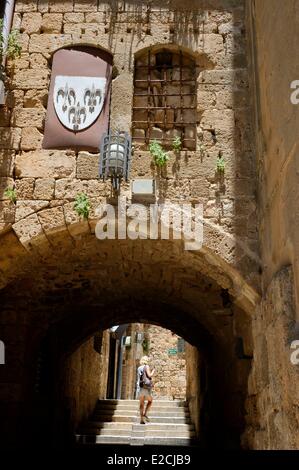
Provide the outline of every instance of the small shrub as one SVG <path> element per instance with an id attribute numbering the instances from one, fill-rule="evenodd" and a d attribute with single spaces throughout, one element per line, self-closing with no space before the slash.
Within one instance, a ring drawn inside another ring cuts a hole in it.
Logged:
<path id="1" fill-rule="evenodd" d="M 198 147 L 200 154 L 203 157 L 204 156 L 206 152 L 206 148 L 204 144 L 202 143 L 204 142 L 200 142 L 200 143 Z"/>
<path id="2" fill-rule="evenodd" d="M 220 152 L 219 155 L 217 159 L 216 171 L 219 173 L 223 174 L 225 171 L 226 162 L 225 162 L 224 158 Z"/>
<path id="3" fill-rule="evenodd" d="M 85 219 L 88 219 L 90 210 L 90 204 L 87 195 L 83 193 L 79 193 L 76 197 L 74 205 L 74 209 L 77 213 L 77 214 Z"/>
<path id="4" fill-rule="evenodd" d="M 14 59 L 18 57 L 20 57 L 22 48 L 21 47 L 19 41 L 19 31 L 15 29 L 12 29 L 8 37 L 8 41 L 6 49 L 4 49 L 4 42 L 3 27 L 4 23 L 2 18 L 0 21 L 0 56 L 1 62 L 5 53 L 6 54 L 8 58 Z"/>
<path id="5" fill-rule="evenodd" d="M 153 158 L 156 165 L 161 167 L 166 165 L 167 161 L 169 160 L 169 156 L 168 154 L 159 143 L 155 140 L 149 144 L 149 150 Z"/>
<path id="6" fill-rule="evenodd" d="M 182 142 L 181 137 L 177 136 L 173 139 L 172 144 L 172 146 L 174 151 L 180 151 L 182 148 Z"/>
<path id="7" fill-rule="evenodd" d="M 7 188 L 4 193 L 5 197 L 7 197 L 11 202 L 15 204 L 17 200 L 16 190 L 13 188 Z"/>

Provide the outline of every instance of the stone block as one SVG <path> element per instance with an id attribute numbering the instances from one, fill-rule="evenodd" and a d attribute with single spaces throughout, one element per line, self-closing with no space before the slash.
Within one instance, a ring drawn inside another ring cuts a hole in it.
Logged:
<path id="1" fill-rule="evenodd" d="M 83 23 L 84 21 L 84 13 L 65 13 L 64 16 L 64 22 L 67 23 Z M 91 21 L 94 22 L 98 22 L 96 21 Z M 86 21 L 88 21 L 87 19 Z"/>
<path id="2" fill-rule="evenodd" d="M 23 106 L 24 91 L 22 90 L 9 90 L 6 97 L 6 106 L 10 109 L 15 108 L 22 108 Z"/>
<path id="3" fill-rule="evenodd" d="M 98 180 L 82 180 L 74 179 L 64 178 L 56 181 L 55 188 L 55 199 L 75 199 L 78 193 L 85 193 L 88 197 L 109 196 L 111 190 L 111 186 L 109 181 L 105 182 Z"/>
<path id="4" fill-rule="evenodd" d="M 17 128 L 10 128 L 0 127 L 0 149 L 5 149 L 18 150 L 19 148 L 20 141 L 21 137 L 21 129 Z"/>
<path id="5" fill-rule="evenodd" d="M 45 115 L 45 110 L 41 108 L 23 108 L 25 109 L 20 109 L 16 111 L 13 111 L 12 116 L 12 125 L 23 128 L 27 127 L 29 122 L 32 127 L 36 127 L 41 130 L 43 127 Z"/>
<path id="6" fill-rule="evenodd" d="M 43 15 L 43 17 L 41 27 L 42 32 L 45 33 L 61 33 L 62 31 L 63 17 L 62 13 L 47 13 Z"/>
<path id="7" fill-rule="evenodd" d="M 6 64 L 7 69 L 12 76 L 19 70 L 28 69 L 29 67 L 29 53 L 27 52 L 22 52 L 20 56 L 16 59 L 10 58 L 7 59 L 7 66 Z"/>
<path id="8" fill-rule="evenodd" d="M 42 20 L 42 16 L 41 13 L 35 12 L 33 13 L 24 13 L 23 16 L 21 26 L 21 32 L 25 32 L 30 35 L 30 34 L 35 33 L 39 33 L 41 29 Z"/>
<path id="9" fill-rule="evenodd" d="M 48 89 L 43 89 L 41 90 L 30 90 L 26 91 L 24 98 L 24 108 L 45 107 L 47 106 L 48 93 Z"/>
<path id="10" fill-rule="evenodd" d="M 93 154 L 86 152 L 79 152 L 77 159 L 77 170 L 76 175 L 78 179 L 94 179 L 98 178 L 99 174 L 99 154 Z"/>
<path id="11" fill-rule="evenodd" d="M 29 150 L 40 149 L 42 144 L 43 134 L 40 133 L 36 127 L 26 127 L 22 129 L 21 145 L 21 149 L 27 151 Z"/>
<path id="12" fill-rule="evenodd" d="M 0 127 L 8 127 L 10 123 L 11 111 L 8 106 L 3 106 L 0 110 Z"/>
<path id="13" fill-rule="evenodd" d="M 26 70 L 18 70 L 14 75 L 12 81 L 12 87 L 25 90 L 32 89 L 39 90 L 48 87 L 49 75 L 49 71 L 45 69 L 41 70 L 35 69 L 30 69 Z"/>
<path id="14" fill-rule="evenodd" d="M 41 224 L 46 235 L 51 235 L 62 230 L 66 228 L 63 208 L 60 206 L 41 211 L 38 215 L 39 220 Z"/>
<path id="15" fill-rule="evenodd" d="M 46 58 L 50 58 L 51 54 L 58 49 L 71 44 L 72 38 L 70 34 L 44 34 L 40 35 L 36 34 L 32 34 L 30 38 L 29 47 L 29 53 L 42 53 Z"/>
<path id="16" fill-rule="evenodd" d="M 49 200 L 53 198 L 54 194 L 55 180 L 52 178 L 40 178 L 35 180 L 34 194 L 34 198 L 37 199 L 45 199 Z"/>
<path id="17" fill-rule="evenodd" d="M 34 183 L 35 182 L 34 178 L 21 178 L 23 179 L 19 179 L 15 180 L 15 187 L 17 196 L 17 200 L 22 200 L 33 199 Z"/>
<path id="18" fill-rule="evenodd" d="M 34 0 L 23 0 L 20 2 L 16 2 L 15 8 L 15 12 L 22 12 L 20 13 L 29 12 L 33 12 L 37 11 L 37 2 Z"/>
<path id="19" fill-rule="evenodd" d="M 45 208 L 49 205 L 49 202 L 44 200 L 45 201 L 35 201 L 28 200 L 24 201 L 17 201 L 16 206 L 15 218 L 16 222 L 28 216 Z"/>
<path id="20" fill-rule="evenodd" d="M 43 13 L 47 13 L 49 9 L 49 0 L 39 0 L 38 3 L 38 8 L 37 8 L 39 12 Z"/>
<path id="21" fill-rule="evenodd" d="M 53 11 L 54 13 L 56 12 L 60 13 L 71 12 L 73 11 L 73 1 L 69 2 L 70 1 L 60 0 L 49 0 L 49 10 L 52 14 Z"/>
<path id="22" fill-rule="evenodd" d="M 15 217 L 15 204 L 9 201 L 3 201 L 1 202 L 0 203 L 0 223 L 8 224 L 13 223 L 14 223 Z"/>
<path id="23" fill-rule="evenodd" d="M 15 12 L 13 17 L 13 21 L 12 28 L 20 30 L 22 19 L 22 17 L 21 13 L 17 13 Z"/>
<path id="24" fill-rule="evenodd" d="M 38 219 L 37 214 L 33 214 L 23 219 L 22 219 L 13 225 L 13 229 L 20 241 L 26 248 L 30 248 L 30 244 L 33 242 L 37 243 L 38 241 L 43 242 L 45 241 L 45 236 L 41 225 Z"/>
<path id="25" fill-rule="evenodd" d="M 42 69 L 46 69 L 48 67 L 48 63 L 46 59 L 42 54 L 38 53 L 32 53 L 34 54 L 30 54 L 29 57 L 30 68 Z"/>
<path id="26" fill-rule="evenodd" d="M 41 150 L 36 152 L 28 152 L 18 155 L 16 159 L 16 174 L 20 177 L 47 178 L 57 178 L 74 177 L 76 169 L 76 160 L 74 152 L 70 152 Z"/>
<path id="27" fill-rule="evenodd" d="M 22 53 L 28 52 L 29 40 L 29 35 L 26 33 L 21 33 L 20 32 L 18 41 L 22 51 Z M 18 60 L 19 59 L 15 59 L 15 64 Z"/>
<path id="28" fill-rule="evenodd" d="M 92 11 L 96 12 L 97 10 L 97 1 L 95 0 L 74 0 L 74 12 L 92 12 Z"/>
<path id="29" fill-rule="evenodd" d="M 15 152 L 10 150 L 0 150 L 0 177 L 12 177 L 13 175 L 14 162 L 15 156 Z"/>

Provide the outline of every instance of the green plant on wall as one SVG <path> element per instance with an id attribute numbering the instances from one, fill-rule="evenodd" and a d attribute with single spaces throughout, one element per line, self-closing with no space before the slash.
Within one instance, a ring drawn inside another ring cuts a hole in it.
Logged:
<path id="1" fill-rule="evenodd" d="M 87 196 L 87 195 L 83 193 L 79 193 L 76 197 L 74 205 L 74 209 L 80 217 L 82 217 L 85 219 L 89 218 L 90 206 L 89 200 Z"/>
<path id="2" fill-rule="evenodd" d="M 5 193 L 4 191 L 4 196 L 8 198 L 11 202 L 15 204 L 17 199 L 16 190 L 13 188 L 8 188 L 10 187 L 6 188 Z"/>
<path id="3" fill-rule="evenodd" d="M 169 156 L 168 154 L 163 148 L 160 143 L 159 143 L 155 140 L 153 140 L 149 145 L 149 150 L 153 158 L 155 164 L 160 167 L 165 166 L 168 160 L 169 160 Z"/>
<path id="4" fill-rule="evenodd" d="M 222 174 L 224 174 L 225 171 L 226 163 L 222 154 L 220 151 L 217 160 L 216 169 L 217 173 Z"/>
<path id="5" fill-rule="evenodd" d="M 14 29 L 12 29 L 8 37 L 8 41 L 7 46 L 8 47 L 4 48 L 4 39 L 3 28 L 4 24 L 3 19 L 0 19 L 0 56 L 1 62 L 5 53 L 6 54 L 8 58 L 14 59 L 21 56 L 21 47 L 19 41 L 19 34 L 18 30 Z"/>
<path id="6" fill-rule="evenodd" d="M 198 146 L 199 151 L 202 158 L 204 156 L 206 152 L 206 148 L 203 142 L 201 141 Z"/>
<path id="7" fill-rule="evenodd" d="M 182 148 L 182 141 L 180 136 L 176 136 L 173 140 L 172 142 L 172 146 L 174 151 L 180 151 Z"/>

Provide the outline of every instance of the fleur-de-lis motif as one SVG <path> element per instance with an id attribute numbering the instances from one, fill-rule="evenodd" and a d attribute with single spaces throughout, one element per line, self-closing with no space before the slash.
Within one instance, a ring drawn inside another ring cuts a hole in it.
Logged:
<path id="1" fill-rule="evenodd" d="M 59 98 L 62 97 L 63 101 L 62 110 L 64 113 L 67 109 L 69 104 L 70 106 L 75 105 L 76 99 L 76 94 L 74 89 L 69 87 L 67 82 L 64 88 L 59 88 L 57 94 L 57 98 L 56 96 L 57 103 L 59 102 Z"/>
<path id="2" fill-rule="evenodd" d="M 84 92 L 84 104 L 89 107 L 89 112 L 93 113 L 97 104 L 97 98 L 99 101 L 99 105 L 102 99 L 102 92 L 100 89 L 96 89 L 94 84 L 93 82 L 91 89 L 90 88 L 86 88 Z"/>
<path id="3" fill-rule="evenodd" d="M 80 105 L 79 101 L 76 106 L 72 106 L 69 108 L 68 115 L 69 122 L 72 124 L 74 132 L 78 130 L 80 125 L 81 125 L 81 118 L 83 122 L 84 123 L 86 119 L 86 109 L 84 106 L 80 106 Z"/>

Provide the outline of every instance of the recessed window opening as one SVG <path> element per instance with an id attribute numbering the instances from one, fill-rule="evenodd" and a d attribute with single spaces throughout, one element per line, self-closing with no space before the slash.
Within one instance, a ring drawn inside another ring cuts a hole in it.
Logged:
<path id="1" fill-rule="evenodd" d="M 174 139 L 180 137 L 183 149 L 196 150 L 196 117 L 197 99 L 196 86 L 197 72 L 195 60 L 180 51 L 174 52 L 166 49 L 158 52 L 147 51 L 144 55 L 136 59 L 134 78 L 134 90 L 133 113 L 132 131 L 134 144 L 145 149 L 152 140 L 156 140 L 165 146 L 171 147 Z"/>

